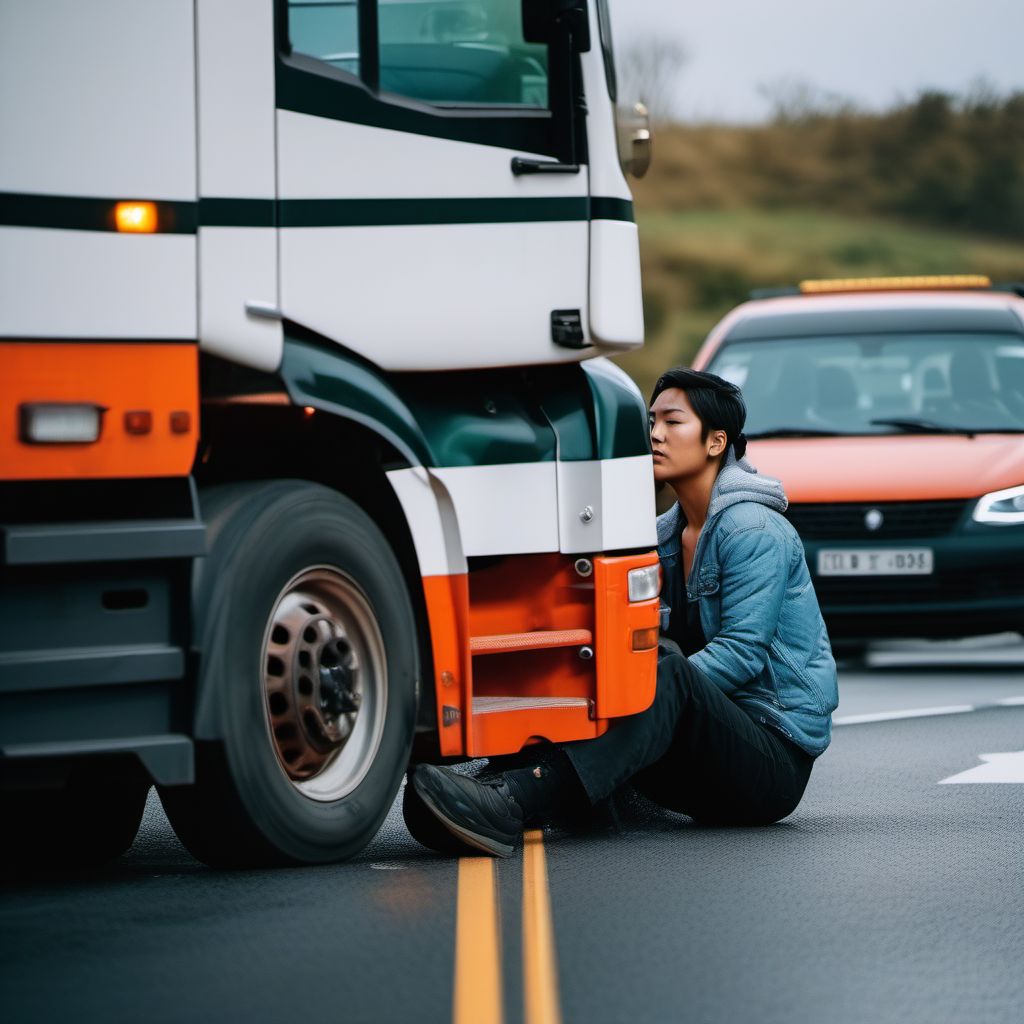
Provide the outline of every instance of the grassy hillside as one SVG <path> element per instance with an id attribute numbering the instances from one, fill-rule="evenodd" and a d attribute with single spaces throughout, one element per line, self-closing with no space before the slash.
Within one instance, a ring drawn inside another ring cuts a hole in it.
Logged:
<path id="1" fill-rule="evenodd" d="M 725 312 L 746 298 L 751 288 L 793 284 L 804 278 L 985 272 L 997 280 L 1024 280 L 1024 233 L 1018 231 L 1016 202 L 1005 204 L 1005 230 L 995 231 L 991 207 L 1007 183 L 1017 184 L 1021 164 L 1012 161 L 998 188 L 985 192 L 985 185 L 1001 158 L 983 138 L 976 139 L 981 155 L 970 156 L 969 139 L 989 123 L 974 109 L 968 112 L 923 98 L 886 116 L 851 115 L 813 116 L 761 126 L 665 126 L 655 137 L 655 159 L 649 176 L 633 184 L 641 241 L 647 340 L 644 350 L 618 359 L 646 393 L 663 367 L 689 360 L 708 330 Z M 927 135 L 928 118 L 953 120 L 953 130 L 925 139 L 933 161 L 901 164 L 896 157 Z"/>

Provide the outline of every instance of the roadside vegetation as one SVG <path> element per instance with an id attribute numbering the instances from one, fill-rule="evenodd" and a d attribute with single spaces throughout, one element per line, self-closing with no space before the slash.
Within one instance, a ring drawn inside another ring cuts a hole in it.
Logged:
<path id="1" fill-rule="evenodd" d="M 1024 93 L 1000 98 L 981 87 L 965 98 L 929 92 L 884 114 L 861 113 L 845 103 L 799 90 L 776 98 L 774 119 L 760 126 L 662 124 L 656 129 L 654 161 L 647 177 L 633 184 L 642 252 L 647 343 L 644 349 L 619 360 L 646 392 L 663 366 L 690 360 L 710 327 L 754 288 L 788 285 L 809 277 L 984 273 L 999 281 L 1024 280 Z"/>

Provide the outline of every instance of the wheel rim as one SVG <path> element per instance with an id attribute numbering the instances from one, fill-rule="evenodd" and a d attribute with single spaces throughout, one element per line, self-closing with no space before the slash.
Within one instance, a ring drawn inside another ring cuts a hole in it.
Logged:
<path id="1" fill-rule="evenodd" d="M 331 567 L 317 565 L 292 577 L 275 602 L 263 641 L 262 660 L 265 711 L 270 740 L 283 773 L 300 793 L 311 799 L 325 802 L 339 799 L 358 787 L 373 762 L 382 737 L 387 697 L 387 673 L 383 639 L 368 599 L 348 576 Z"/>

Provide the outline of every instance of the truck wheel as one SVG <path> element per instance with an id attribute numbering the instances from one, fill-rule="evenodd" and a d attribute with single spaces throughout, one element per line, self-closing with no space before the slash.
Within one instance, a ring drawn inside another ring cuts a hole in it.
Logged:
<path id="1" fill-rule="evenodd" d="M 401 569 L 383 534 L 357 505 L 323 486 L 295 481 L 219 487 L 200 496 L 210 542 L 210 553 L 198 566 L 194 595 L 194 633 L 199 650 L 199 735 L 196 746 L 196 782 L 190 786 L 162 788 L 161 799 L 176 833 L 193 855 L 211 865 L 234 866 L 321 863 L 348 858 L 363 848 L 377 831 L 394 798 L 409 757 L 415 720 L 419 666 L 415 620 Z M 203 740 L 211 721 L 219 738 Z"/>
<path id="2" fill-rule="evenodd" d="M 132 845 L 142 819 L 150 783 L 119 781 L 89 774 L 75 777 L 62 789 L 3 792 L 0 796 L 0 819 L 4 824 L 5 837 L 0 858 L 5 865 L 46 869 L 96 866 L 119 857 Z"/>

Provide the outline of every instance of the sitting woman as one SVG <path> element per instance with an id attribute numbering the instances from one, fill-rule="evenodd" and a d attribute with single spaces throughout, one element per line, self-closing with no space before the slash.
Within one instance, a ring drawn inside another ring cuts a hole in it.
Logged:
<path id="1" fill-rule="evenodd" d="M 659 649 L 656 696 L 646 712 L 616 720 L 602 737 L 577 743 L 531 747 L 532 762 L 488 779 L 476 779 L 439 766 L 421 765 L 412 773 L 404 807 L 409 830 L 422 842 L 445 852 L 477 852 L 506 856 L 513 852 L 525 825 L 556 821 L 582 806 L 603 800 L 627 780 L 661 805 L 709 824 L 766 825 L 792 814 L 802 797 L 815 759 L 828 747 L 838 691 L 835 664 L 798 535 L 783 515 L 788 503 L 779 481 L 762 476 L 743 458 L 745 407 L 739 388 L 714 375 L 677 367 L 659 378 L 652 397 L 651 430 L 655 480 L 673 488 L 678 503 L 658 520 L 659 553 L 663 572 L 662 601 L 671 609 Z"/>

